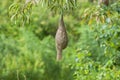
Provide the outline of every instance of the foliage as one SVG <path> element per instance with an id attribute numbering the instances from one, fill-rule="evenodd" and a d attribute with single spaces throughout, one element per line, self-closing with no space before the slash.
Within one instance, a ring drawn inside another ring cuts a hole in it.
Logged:
<path id="1" fill-rule="evenodd" d="M 26 23 L 24 24 L 24 28 L 21 24 L 22 18 L 18 19 L 15 24 L 10 22 L 9 16 L 6 16 L 8 8 L 8 4 L 11 4 L 8 2 L 9 3 L 4 3 L 4 1 L 0 1 L 1 2 L 6 5 L 1 5 L 1 13 L 0 17 L 2 17 L 0 23 L 0 67 L 0 80 L 35 80 L 65 80 L 73 80 L 74 67 L 73 69 L 72 64 L 73 62 L 74 64 L 74 54 L 72 57 L 71 54 L 76 52 L 73 50 L 71 50 L 75 47 L 68 47 L 63 53 L 63 60 L 60 62 L 56 62 L 56 53 L 54 41 L 54 37 L 55 31 L 57 26 L 56 21 L 58 18 L 58 16 L 55 16 L 55 18 L 53 18 L 46 13 L 49 13 L 51 11 L 48 11 L 44 8 L 39 7 L 41 6 L 35 7 L 33 7 L 34 11 L 31 15 L 32 15 L 31 19 L 32 19 L 30 24 Z M 70 58 L 68 60 L 64 59 L 66 58 Z M 41 14 L 39 13 L 44 13 L 43 12 L 47 14 Z M 40 12 L 38 12 L 39 10 L 40 8 Z M 69 45 L 71 46 L 71 42 Z M 21 9 L 22 8 L 18 9 L 21 10 Z M 39 15 L 41 16 L 39 17 L 38 17 Z"/>
<path id="2" fill-rule="evenodd" d="M 61 10 L 65 10 L 66 11 L 67 10 L 73 9 L 76 6 L 77 0 L 51 0 L 51 1 L 50 0 L 41 0 L 40 2 L 41 2 L 42 5 L 47 5 L 47 7 L 56 12 L 57 11 L 57 12 L 61 12 Z M 60 11 L 59 11 L 60 10 Z"/>
<path id="3" fill-rule="evenodd" d="M 103 6 L 98 6 L 93 3 L 83 2 L 85 1 L 78 0 L 77 5 L 77 9 L 74 9 L 72 13 L 67 12 L 68 14 L 64 16 L 64 19 L 68 34 L 69 39 L 69 43 L 67 48 L 63 52 L 63 58 L 61 62 L 56 62 L 55 57 L 56 59 L 56 53 L 54 39 L 57 27 L 57 23 L 59 15 L 51 11 L 48 6 L 51 6 L 52 2 L 48 5 L 48 3 L 44 3 L 44 7 L 41 6 L 41 2 L 36 6 L 30 1 L 25 7 L 25 2 L 22 0 L 15 0 L 15 3 L 13 3 L 13 0 L 7 1 L 8 0 L 1 1 L 0 2 L 0 59 L 0 80 L 120 80 L 120 42 L 119 44 L 120 37 L 120 27 L 119 29 L 120 24 L 119 1 L 107 7 Z M 51 0 L 56 2 L 56 3 L 63 7 L 61 3 L 57 0 Z M 64 0 L 63 2 L 66 6 L 66 2 L 71 0 Z M 11 18 L 13 22 L 10 21 L 10 16 L 14 17 Z M 72 7 L 71 3 L 68 4 Z M 48 0 L 44 0 L 48 2 Z M 19 13 L 15 15 L 15 13 Z M 12 23 L 15 22 L 16 24 Z"/>
<path id="4" fill-rule="evenodd" d="M 30 22 L 30 20 L 31 10 L 34 4 L 38 3 L 38 4 L 43 6 L 46 7 L 52 11 L 52 12 L 61 14 L 62 13 L 69 12 L 71 10 L 75 9 L 77 1 L 78 0 L 59 0 L 61 1 L 57 0 L 39 0 L 41 1 L 37 0 L 26 0 L 25 2 L 21 1 L 18 3 L 18 1 L 13 3 L 13 4 L 10 5 L 9 10 L 9 17 L 10 15 L 12 22 L 14 18 L 15 22 L 16 25 L 16 21 L 19 21 L 17 19 L 23 20 L 22 21 L 22 22 L 23 23 L 17 22 L 24 25 L 26 22 Z"/>
<path id="5" fill-rule="evenodd" d="M 0 74 L 0 79 L 7 80 L 27 80 L 34 80 L 32 79 L 41 80 L 57 80 L 55 79 L 62 80 L 66 79 L 68 80 L 72 80 L 73 76 L 72 78 L 73 69 L 71 69 L 71 63 L 68 62 L 70 61 L 64 61 L 61 63 L 57 63 L 55 60 L 55 53 L 54 41 L 52 37 L 50 36 L 47 37 L 40 41 L 32 32 L 28 31 L 27 32 L 24 28 L 20 28 L 19 33 L 17 38 L 15 39 L 12 37 L 6 37 L 5 35 L 1 35 L 1 36 L 0 40 L 2 44 L 0 44 L 1 47 L 0 48 L 1 55 L 0 56 L 0 64 L 1 62 L 0 69 L 1 73 Z M 70 75 L 72 76 L 70 76 L 66 77 L 66 73 Z M 71 52 L 65 52 L 69 54 Z M 67 62 L 67 64 L 69 65 L 65 66 Z M 50 44 L 49 42 L 50 40 Z M 52 71 L 52 75 L 51 73 Z M 51 54 L 52 53 L 54 54 Z"/>
<path id="6" fill-rule="evenodd" d="M 120 55 L 119 46 L 119 29 L 120 23 L 119 25 L 120 19 L 119 20 L 120 13 L 119 15 L 119 11 L 118 7 L 117 9 L 115 8 L 119 5 L 119 1 L 118 3 L 115 3 L 108 7 L 103 6 L 101 7 L 99 6 L 98 8 L 92 7 L 92 9 L 90 8 L 86 9 L 84 15 L 85 21 L 84 18 L 82 22 L 87 21 L 90 27 L 90 29 L 86 31 L 88 32 L 86 33 L 87 37 L 84 40 L 86 41 L 81 44 L 79 44 L 79 46 L 84 44 L 88 44 L 84 46 L 86 47 L 84 49 L 82 45 L 80 49 L 78 49 L 76 65 L 75 79 L 78 80 L 82 79 L 83 80 L 91 80 L 89 79 L 96 80 L 119 80 L 120 76 L 119 73 L 120 75 L 119 59 L 120 61 L 119 53 Z M 97 24 L 94 23 L 98 22 L 97 23 Z M 95 51 L 97 50 L 98 52 Z M 91 41 L 93 42 L 90 42 Z M 93 44 L 90 44 L 91 43 Z"/>

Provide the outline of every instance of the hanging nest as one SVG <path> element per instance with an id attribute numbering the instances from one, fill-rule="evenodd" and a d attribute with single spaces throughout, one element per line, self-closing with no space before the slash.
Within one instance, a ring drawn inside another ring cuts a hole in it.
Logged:
<path id="1" fill-rule="evenodd" d="M 57 58 L 56 56 L 57 61 L 60 61 L 62 58 L 62 50 L 66 48 L 68 43 L 68 39 L 66 29 L 64 24 L 63 15 L 64 14 L 61 14 L 58 27 L 55 38 L 56 47 L 57 53 Z"/>

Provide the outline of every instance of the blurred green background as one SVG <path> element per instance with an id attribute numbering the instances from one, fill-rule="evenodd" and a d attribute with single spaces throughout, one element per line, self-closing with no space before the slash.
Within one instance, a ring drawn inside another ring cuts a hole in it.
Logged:
<path id="1" fill-rule="evenodd" d="M 63 57 L 62 61 L 58 62 L 56 62 L 56 55 L 55 42 L 54 38 L 58 25 L 59 15 L 57 14 L 52 13 L 50 10 L 45 7 L 42 7 L 39 3 L 37 6 L 33 6 L 31 15 L 30 16 L 30 23 L 25 23 L 24 26 L 21 26 L 21 19 L 17 19 L 16 25 L 14 19 L 12 22 L 11 20 L 9 14 L 8 16 L 9 7 L 13 2 L 15 0 L 1 0 L 0 3 L 0 80 L 120 80 L 120 5 L 119 7 L 120 1 L 118 0 L 114 1 L 110 3 L 110 6 L 106 7 L 103 6 L 102 8 L 98 7 L 97 1 L 93 2 L 78 0 L 78 5 L 76 9 L 69 13 L 64 16 L 64 19 L 69 39 L 69 43 L 67 48 L 63 51 Z M 97 17 L 99 17 L 96 23 L 96 21 L 95 21 Z"/>

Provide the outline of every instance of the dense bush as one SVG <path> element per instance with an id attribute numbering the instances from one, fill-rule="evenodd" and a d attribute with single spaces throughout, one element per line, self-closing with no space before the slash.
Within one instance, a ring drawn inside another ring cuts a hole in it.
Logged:
<path id="1" fill-rule="evenodd" d="M 95 9 L 97 8 L 93 8 L 93 12 L 91 8 L 86 10 L 90 11 L 90 14 L 89 12 L 85 14 L 92 16 L 91 17 L 87 16 L 88 23 L 93 23 L 92 25 L 88 25 L 91 27 L 87 28 L 89 30 L 84 30 L 83 34 L 81 34 L 81 42 L 81 44 L 77 44 L 82 48 L 78 47 L 77 58 L 76 65 L 76 69 L 75 76 L 76 80 L 112 80 L 119 80 L 120 78 L 120 74 L 119 59 L 120 61 L 119 53 L 120 55 L 119 46 L 119 29 L 120 25 L 119 23 L 120 19 L 118 19 L 120 15 L 119 16 L 119 11 L 116 11 L 116 7 L 115 6 L 119 5 L 119 1 L 116 5 L 116 3 L 111 5 L 109 8 L 105 7 L 102 7 L 101 10 L 99 6 L 97 10 Z M 96 12 L 99 12 L 99 14 L 97 14 L 97 20 L 99 20 L 99 23 L 94 24 L 94 22 L 96 19 Z M 107 13 L 110 11 L 110 14 Z M 103 17 L 105 18 L 102 18 Z"/>
<path id="2" fill-rule="evenodd" d="M 0 57 L 0 80 L 119 80 L 120 78 L 120 41 L 119 43 L 120 37 L 120 28 L 119 30 L 120 25 L 120 21 L 119 16 L 120 18 L 119 9 L 119 2 L 115 3 L 108 7 L 102 6 L 104 7 L 97 7 L 92 3 L 81 2 L 77 2 L 80 3 L 74 11 L 69 13 L 64 17 L 69 39 L 69 43 L 67 48 L 63 51 L 63 58 L 61 62 L 56 62 L 56 53 L 54 37 L 55 35 L 58 23 L 59 15 L 56 15 L 45 7 L 41 7 L 41 5 L 33 6 L 30 18 L 30 22 L 28 22 L 24 23 L 24 27 L 21 23 L 23 23 L 21 19 L 17 18 L 16 23 L 14 19 L 11 21 L 9 16 L 8 13 L 8 7 L 12 4 L 12 0 L 10 1 L 5 0 L 0 2 Z M 97 18 L 97 23 L 96 20 L 96 16 Z"/>
<path id="3" fill-rule="evenodd" d="M 23 28 L 20 28 L 18 36 L 16 39 L 12 37 L 6 37 L 5 35 L 1 35 L 1 39 L 0 50 L 1 53 L 0 58 L 0 64 L 1 62 L 0 69 L 1 73 L 0 74 L 0 79 L 7 80 L 16 80 L 20 79 L 21 80 L 25 79 L 30 80 L 36 79 L 37 80 L 56 80 L 64 80 L 64 79 L 68 80 L 72 80 L 73 78 L 73 70 L 75 70 L 71 68 L 72 63 L 70 62 L 72 61 L 67 60 L 60 63 L 57 63 L 55 60 L 56 53 L 54 43 L 54 38 L 50 36 L 47 37 L 42 40 L 39 40 L 33 33 L 33 32 L 28 31 Z M 72 53 L 69 51 L 67 51 L 65 55 L 66 55 L 66 57 L 70 55 Z M 69 74 L 71 76 L 66 76 Z M 72 57 L 70 58 L 70 57 L 68 58 L 73 59 Z"/>

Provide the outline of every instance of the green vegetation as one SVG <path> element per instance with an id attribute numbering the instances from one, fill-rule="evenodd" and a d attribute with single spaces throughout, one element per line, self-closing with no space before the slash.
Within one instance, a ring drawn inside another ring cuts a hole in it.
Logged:
<path id="1" fill-rule="evenodd" d="M 54 38 L 58 24 L 59 17 L 58 13 L 51 12 L 46 6 L 42 7 L 39 3 L 38 5 L 30 7 L 28 4 L 29 9 L 24 13 L 19 14 L 19 17 L 14 17 L 12 12 L 8 11 L 13 0 L 7 1 L 9 0 L 1 0 L 0 3 L 0 80 L 119 80 L 120 78 L 120 6 L 120 2 L 119 0 L 111 4 L 107 7 L 103 5 L 101 7 L 96 4 L 98 3 L 93 3 L 85 1 L 78 0 L 76 8 L 72 11 L 68 9 L 65 13 L 64 19 L 68 34 L 69 39 L 69 43 L 67 48 L 63 52 L 63 57 L 62 61 L 58 62 L 56 60 L 56 55 L 55 42 Z M 10 17 L 12 14 L 12 20 Z"/>

